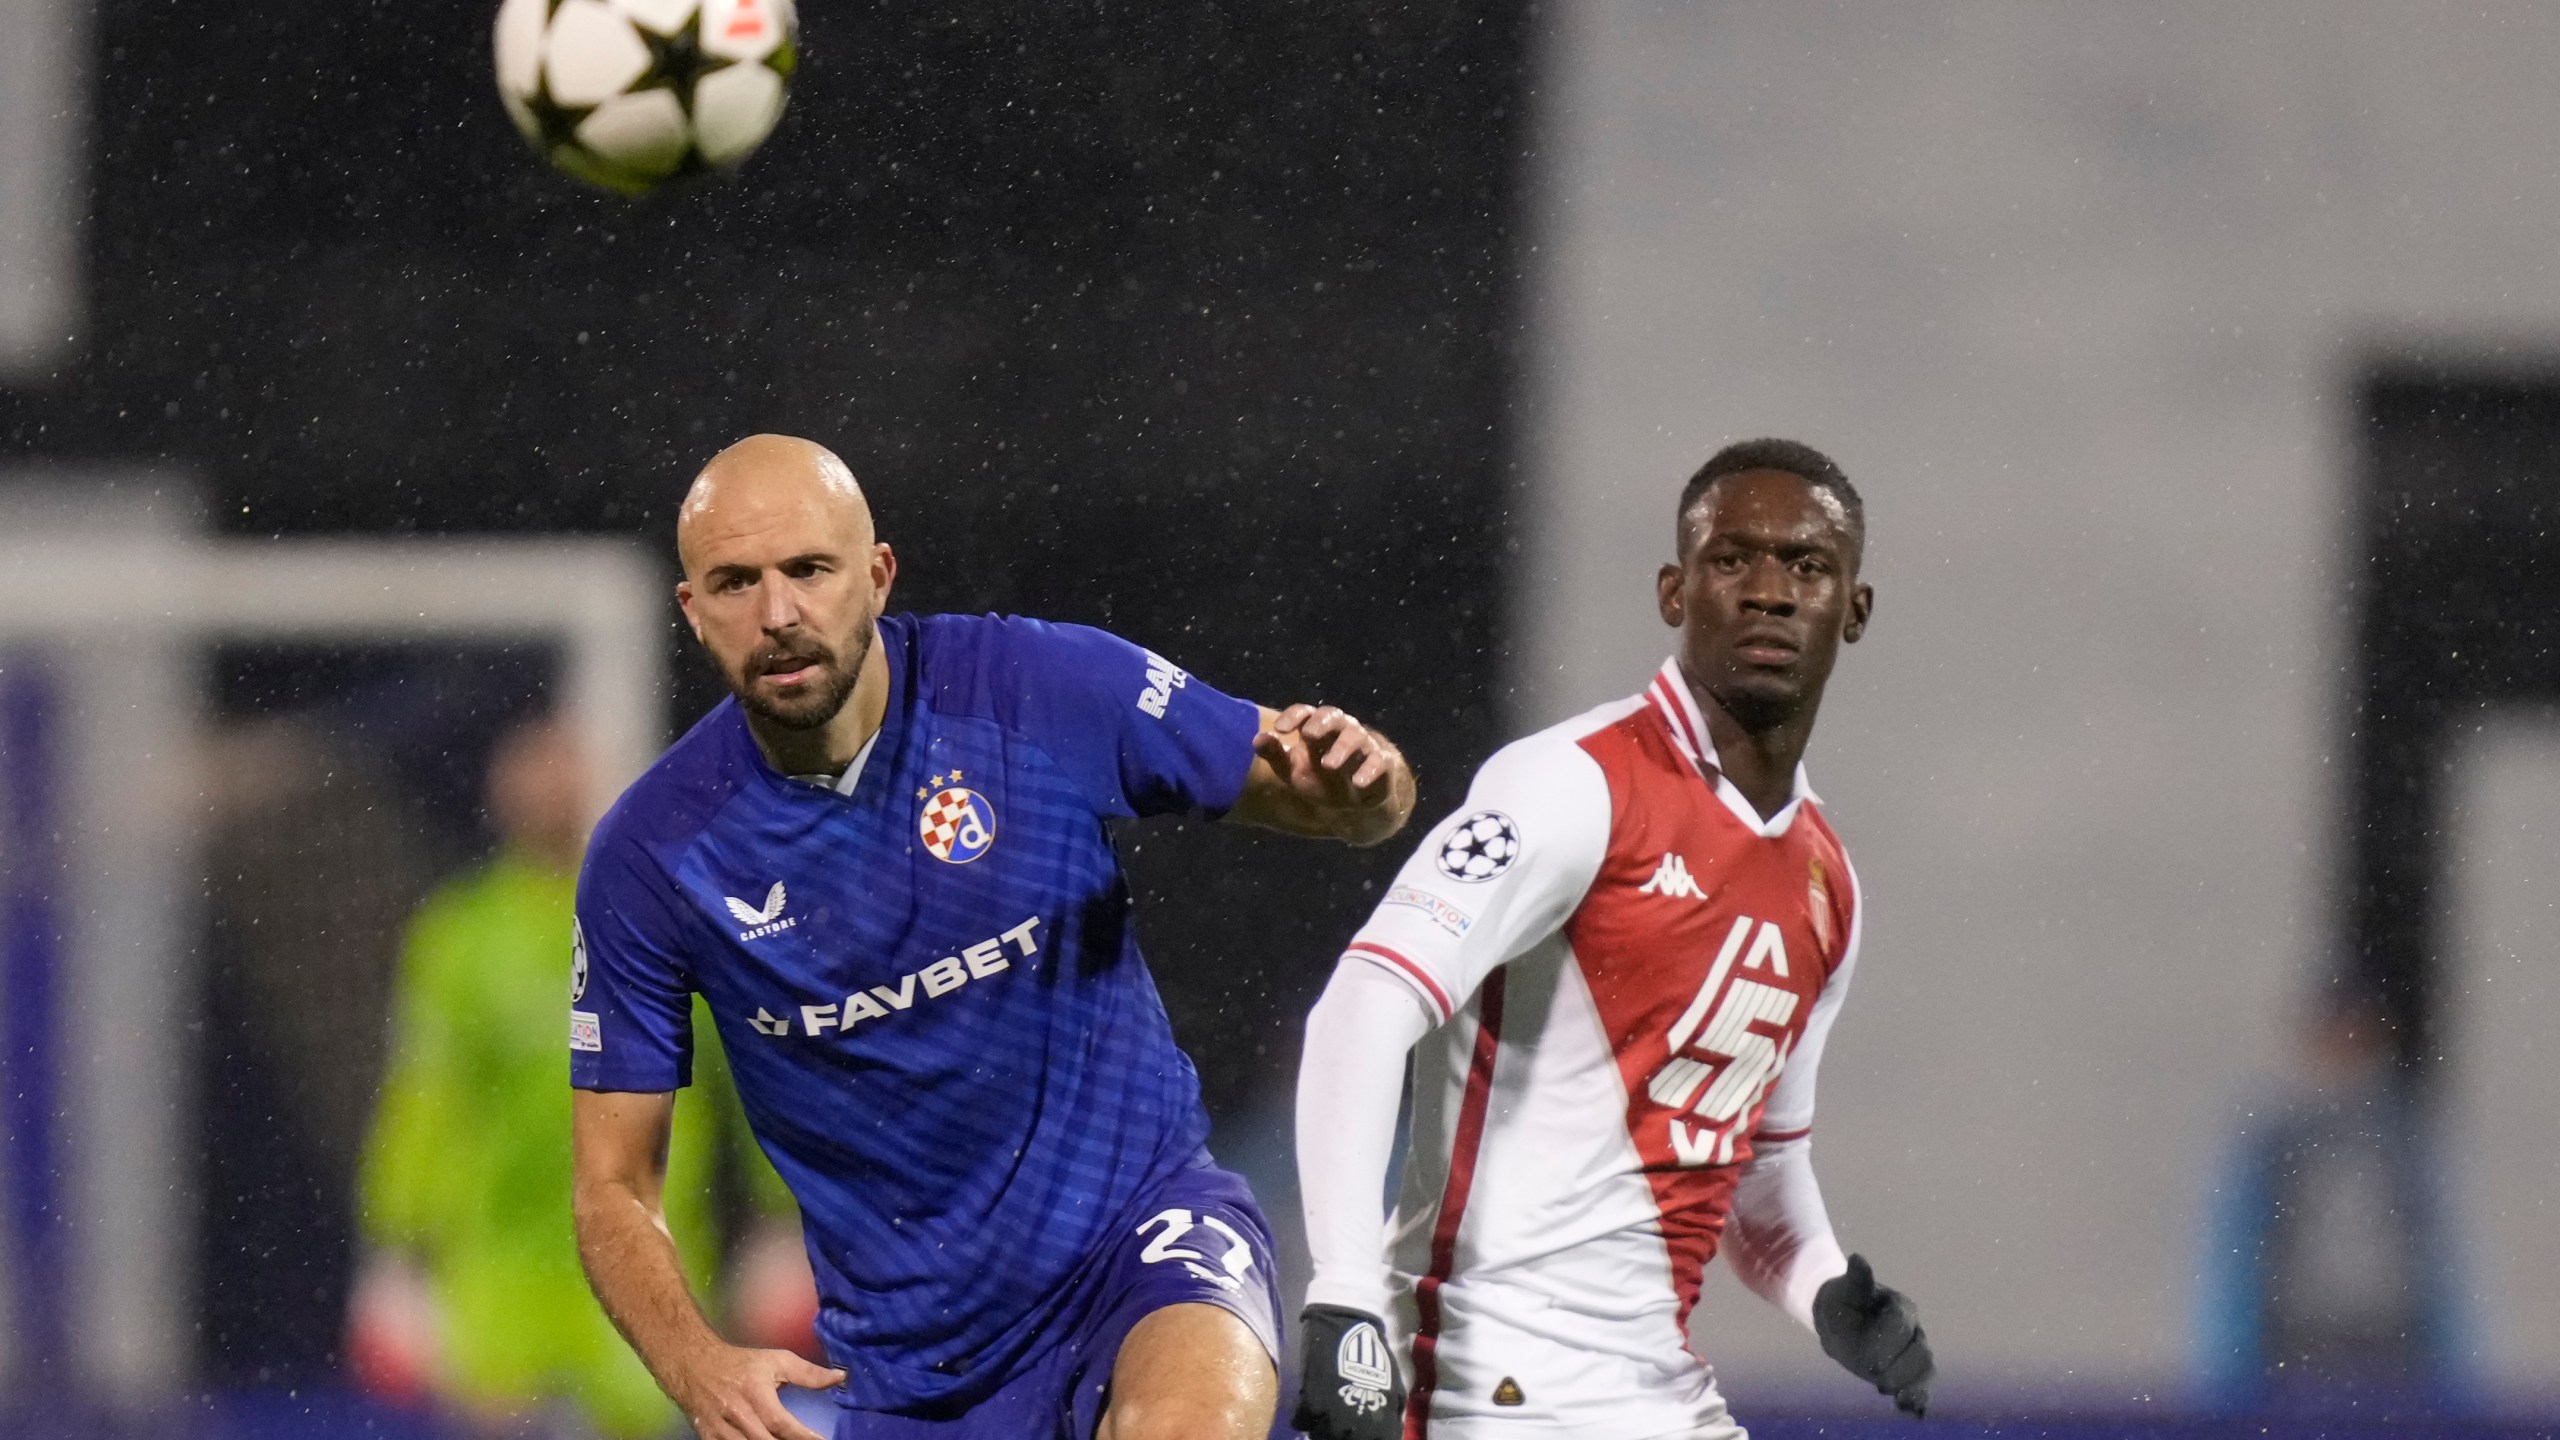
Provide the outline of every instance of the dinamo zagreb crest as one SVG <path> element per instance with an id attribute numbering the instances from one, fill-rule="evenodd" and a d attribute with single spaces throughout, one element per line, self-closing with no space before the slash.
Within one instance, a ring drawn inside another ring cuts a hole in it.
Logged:
<path id="1" fill-rule="evenodd" d="M 921 838 L 928 851 L 938 859 L 952 864 L 965 864 L 984 856 L 992 846 L 996 831 L 996 819 L 991 803 L 973 790 L 951 786 L 938 791 L 925 803 L 920 819 Z"/>

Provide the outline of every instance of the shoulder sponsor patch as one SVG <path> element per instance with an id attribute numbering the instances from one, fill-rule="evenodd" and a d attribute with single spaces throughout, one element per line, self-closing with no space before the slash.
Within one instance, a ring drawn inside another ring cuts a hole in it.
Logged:
<path id="1" fill-rule="evenodd" d="M 1422 911 L 1438 926 L 1454 936 L 1463 936 L 1471 928 L 1474 916 L 1439 896 L 1412 886 L 1398 884 L 1391 887 L 1384 897 L 1382 904 L 1408 907 Z"/>
<path id="2" fill-rule="evenodd" d="M 1159 720 L 1164 718 L 1174 690 L 1183 687 L 1189 678 L 1186 672 L 1155 652 L 1145 651 L 1145 683 L 1135 702 L 1139 710 Z"/>
<path id="3" fill-rule="evenodd" d="M 569 1045 L 572 1050 L 601 1052 L 603 1048 L 601 1040 L 600 1019 L 598 1014 L 571 1009 Z"/>

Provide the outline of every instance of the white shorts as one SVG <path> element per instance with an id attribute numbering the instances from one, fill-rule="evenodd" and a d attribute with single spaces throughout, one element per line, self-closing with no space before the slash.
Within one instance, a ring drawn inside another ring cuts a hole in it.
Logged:
<path id="1" fill-rule="evenodd" d="M 1432 1383 L 1421 1432 L 1424 1440 L 1748 1440 L 1730 1416 L 1709 1368 L 1681 1343 L 1668 1316 L 1646 1323 L 1576 1314 L 1512 1286 L 1480 1282 L 1443 1288 L 1442 1327 L 1433 1348 Z M 1409 1293 L 1390 1322 L 1408 1343 L 1417 1316 Z"/>
<path id="2" fill-rule="evenodd" d="M 1696 1415 L 1670 1430 L 1629 1429 L 1632 1420 L 1582 1416 L 1573 1422 L 1531 1412 L 1525 1406 L 1499 1415 L 1480 1412 L 1452 1414 L 1446 1406 L 1434 1403 L 1434 1415 L 1421 1430 L 1425 1440 L 1748 1440 L 1746 1430 L 1729 1418 L 1721 1396 L 1714 1394 L 1708 1412 Z"/>

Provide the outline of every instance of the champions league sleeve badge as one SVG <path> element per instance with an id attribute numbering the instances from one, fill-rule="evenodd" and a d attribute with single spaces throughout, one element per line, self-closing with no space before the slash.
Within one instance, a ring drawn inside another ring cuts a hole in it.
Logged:
<path id="1" fill-rule="evenodd" d="M 996 817 L 991 803 L 974 791 L 954 786 L 939 789 L 925 802 L 920 817 L 920 836 L 926 849 L 937 859 L 952 864 L 966 864 L 984 856 L 992 846 L 996 833 Z"/>

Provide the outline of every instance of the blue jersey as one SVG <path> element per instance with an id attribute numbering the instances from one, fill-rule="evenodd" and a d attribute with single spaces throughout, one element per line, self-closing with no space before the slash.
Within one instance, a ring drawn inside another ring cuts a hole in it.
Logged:
<path id="1" fill-rule="evenodd" d="M 820 1330 L 854 1405 L 891 1410 L 965 1402 L 1004 1383 L 1076 1319 L 1079 1284 L 1162 1183 L 1203 1160 L 1207 1126 L 1192 1065 L 1179 1050 L 1135 940 L 1127 887 L 1105 827 L 1113 817 L 1226 810 L 1238 799 L 1251 764 L 1258 707 L 1216 692 L 1163 659 L 1098 630 L 1019 619 L 895 616 L 877 626 L 892 683 L 884 725 L 849 795 L 780 774 L 761 756 L 734 699 L 713 710 L 624 794 L 593 836 L 581 881 L 571 1031 L 573 1085 L 594 1090 L 665 1092 L 688 1082 L 691 995 L 706 996 L 754 1132 L 799 1202 L 822 1301 Z"/>

